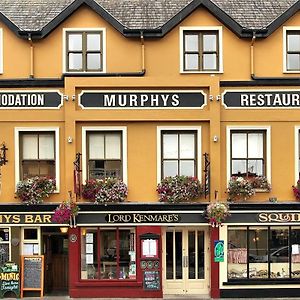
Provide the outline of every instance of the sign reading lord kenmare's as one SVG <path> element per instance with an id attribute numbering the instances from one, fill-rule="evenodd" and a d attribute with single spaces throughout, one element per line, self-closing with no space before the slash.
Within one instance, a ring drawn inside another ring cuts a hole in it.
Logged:
<path id="1" fill-rule="evenodd" d="M 160 108 L 171 109 L 175 108 L 186 109 L 202 109 L 206 104 L 206 96 L 204 92 L 200 90 L 194 90 L 184 91 L 180 90 L 166 91 L 160 91 L 156 90 L 150 91 L 111 91 L 100 90 L 96 91 L 83 91 L 79 96 L 79 105 L 84 109 L 124 109 L 122 108 L 131 109 L 156 109 Z"/>
<path id="2" fill-rule="evenodd" d="M 249 91 L 237 91 L 225 91 L 222 96 L 223 105 L 227 108 L 235 109 L 248 108 L 254 109 L 259 108 L 296 108 L 300 108 L 300 90 L 280 90 Z"/>
<path id="3" fill-rule="evenodd" d="M 63 95 L 58 91 L 52 91 L 0 91 L 0 109 L 57 109 L 61 107 L 63 103 Z"/>

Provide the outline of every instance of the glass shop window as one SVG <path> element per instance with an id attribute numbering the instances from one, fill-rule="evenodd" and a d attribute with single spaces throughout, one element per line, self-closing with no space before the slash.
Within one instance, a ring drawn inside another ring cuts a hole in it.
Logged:
<path id="1" fill-rule="evenodd" d="M 40 228 L 23 228 L 22 231 L 22 239 L 23 243 L 22 248 L 22 255 L 39 255 L 40 253 L 40 243 L 41 237 L 40 239 L 41 234 L 40 232 Z"/>
<path id="2" fill-rule="evenodd" d="M 300 227 L 284 226 L 247 226 L 243 227 L 228 227 L 228 279 L 232 280 L 241 279 L 253 279 L 260 280 L 269 279 L 300 278 Z"/>
<path id="3" fill-rule="evenodd" d="M 135 228 L 95 228 L 81 228 L 81 279 L 116 280 L 136 279 L 136 261 L 135 257 L 136 253 L 135 242 Z"/>
<path id="4" fill-rule="evenodd" d="M 10 238 L 11 240 L 10 233 L 10 229 L 8 228 L 0 228 L 0 266 L 10 260 Z"/>

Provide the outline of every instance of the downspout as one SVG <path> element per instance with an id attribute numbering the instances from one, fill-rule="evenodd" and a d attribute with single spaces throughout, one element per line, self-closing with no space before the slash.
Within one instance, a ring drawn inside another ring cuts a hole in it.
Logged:
<path id="1" fill-rule="evenodd" d="M 145 65 L 145 54 L 144 35 L 143 30 L 140 31 L 141 51 L 141 71 L 135 72 L 128 72 L 100 73 L 93 74 L 77 73 L 67 73 L 63 74 L 62 78 L 67 77 L 142 77 L 144 76 L 146 72 Z"/>
<path id="2" fill-rule="evenodd" d="M 143 32 L 142 30 L 140 34 L 141 44 L 141 52 L 142 68 L 142 72 L 145 73 L 145 52 L 144 37 Z"/>
<path id="3" fill-rule="evenodd" d="M 29 76 L 32 80 L 34 77 L 34 51 L 33 42 L 31 37 L 31 33 L 28 33 L 28 39 L 30 46 L 30 74 Z"/>
<path id="4" fill-rule="evenodd" d="M 255 32 L 254 30 L 251 42 L 250 51 L 250 65 L 251 77 L 253 80 L 255 76 L 254 69 L 254 45 L 256 38 Z"/>
<path id="5" fill-rule="evenodd" d="M 298 83 L 300 82 L 300 78 L 298 77 L 261 77 L 255 76 L 254 63 L 254 45 L 256 38 L 256 32 L 254 31 L 253 30 L 251 43 L 250 50 L 250 64 L 251 78 L 252 80 L 261 81 L 274 81 L 272 82 L 279 81 L 297 81 Z"/>

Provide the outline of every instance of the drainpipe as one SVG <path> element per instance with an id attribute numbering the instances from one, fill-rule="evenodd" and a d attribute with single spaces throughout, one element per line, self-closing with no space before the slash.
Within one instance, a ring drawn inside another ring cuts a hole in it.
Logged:
<path id="1" fill-rule="evenodd" d="M 145 52 L 144 37 L 143 32 L 142 30 L 140 34 L 141 44 L 141 52 L 142 68 L 142 72 L 146 73 L 145 72 Z"/>
<path id="2" fill-rule="evenodd" d="M 254 45 L 256 38 L 255 32 L 254 30 L 251 42 L 250 51 L 250 64 L 251 78 L 255 77 L 254 72 Z"/>
<path id="3" fill-rule="evenodd" d="M 251 43 L 250 50 L 250 58 L 251 78 L 252 80 L 267 81 L 271 82 L 272 80 L 275 84 L 276 80 L 278 83 L 283 82 L 296 81 L 299 85 L 300 78 L 298 77 L 288 77 L 290 76 L 284 77 L 263 77 L 255 76 L 254 65 L 254 45 L 256 38 L 256 32 L 254 31 L 253 30 Z"/>
<path id="4" fill-rule="evenodd" d="M 32 80 L 34 77 L 34 51 L 33 42 L 31 37 L 31 33 L 28 33 L 28 39 L 30 46 L 30 76 L 29 76 Z"/>

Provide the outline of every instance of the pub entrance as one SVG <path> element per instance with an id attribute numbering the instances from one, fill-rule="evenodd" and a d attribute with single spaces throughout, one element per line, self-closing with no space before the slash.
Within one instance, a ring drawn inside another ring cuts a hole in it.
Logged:
<path id="1" fill-rule="evenodd" d="M 163 271 L 163 293 L 166 295 L 208 295 L 209 291 L 209 270 L 208 231 L 205 227 L 169 227 L 163 229 Z"/>
<path id="2" fill-rule="evenodd" d="M 44 284 L 45 294 L 50 295 L 68 295 L 68 268 L 68 234 L 61 232 L 62 228 L 54 227 L 45 227 L 43 231 L 43 246 L 42 250 L 45 257 L 45 279 Z"/>

